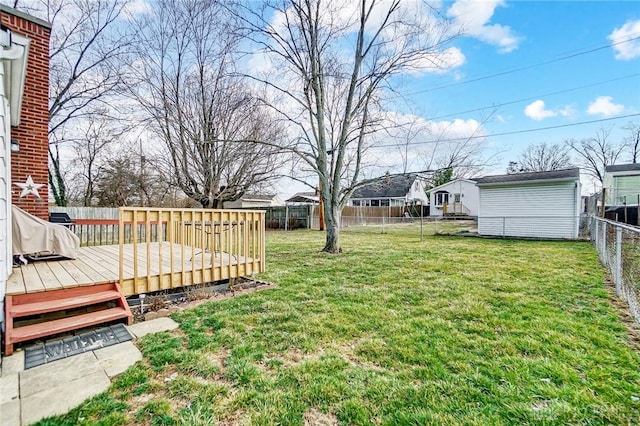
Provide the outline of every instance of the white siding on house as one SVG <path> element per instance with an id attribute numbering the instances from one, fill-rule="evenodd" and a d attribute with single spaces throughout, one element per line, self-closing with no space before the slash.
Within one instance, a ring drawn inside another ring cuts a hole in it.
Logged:
<path id="1" fill-rule="evenodd" d="M 4 64 L 0 58 L 0 320 L 4 333 L 4 300 L 6 288 L 6 281 L 12 270 L 12 254 L 10 249 L 11 243 L 11 228 L 10 213 L 11 205 L 10 200 L 11 188 L 10 175 L 11 177 L 10 156 L 10 125 L 9 108 L 8 103 L 5 97 L 4 86 Z"/>
<path id="2" fill-rule="evenodd" d="M 408 192 L 406 196 L 406 202 L 412 202 L 418 200 L 423 205 L 428 205 L 428 199 L 426 193 L 426 184 L 424 179 L 420 178 L 416 178 Z"/>
<path id="3" fill-rule="evenodd" d="M 478 216 L 479 202 L 479 192 L 478 188 L 474 182 L 466 179 L 457 179 L 430 190 L 430 216 L 438 217 L 443 216 L 443 206 L 437 206 L 435 193 L 442 191 L 448 192 L 453 200 L 454 194 L 461 194 L 460 202 L 468 213 L 469 216 Z"/>
<path id="4" fill-rule="evenodd" d="M 480 212 L 478 220 L 478 232 L 482 235 L 543 238 L 572 239 L 577 238 L 579 219 L 580 188 L 576 182 L 549 183 L 485 186 L 480 186 Z"/>

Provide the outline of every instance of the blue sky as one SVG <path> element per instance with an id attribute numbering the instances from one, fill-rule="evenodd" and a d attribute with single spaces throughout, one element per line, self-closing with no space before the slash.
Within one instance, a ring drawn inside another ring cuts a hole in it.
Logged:
<path id="1" fill-rule="evenodd" d="M 469 20 L 465 27 L 471 34 L 457 40 L 454 44 L 464 56 L 464 62 L 443 75 L 428 74 L 405 81 L 404 90 L 409 93 L 425 91 L 410 97 L 407 108 L 428 120 L 444 116 L 439 120 L 479 119 L 493 111 L 492 119 L 485 124 L 486 132 L 493 134 L 577 123 L 640 113 L 640 39 L 617 44 L 617 49 L 609 45 L 616 42 L 640 37 L 640 1 L 474 1 L 465 3 L 462 13 L 454 14 L 454 3 L 443 3 L 451 18 L 461 20 L 466 16 Z M 636 117 L 521 134 L 488 138 L 488 142 L 500 155 L 494 166 L 487 169 L 488 173 L 503 173 L 509 160 L 514 160 L 529 143 L 557 143 L 569 138 L 581 139 L 593 136 L 601 126 L 614 127 L 611 139 L 622 138 L 622 127 L 632 120 L 640 123 L 640 115 Z M 530 97 L 527 101 L 484 111 L 463 114 L 459 112 L 515 101 Z M 506 74 L 472 82 L 467 80 L 502 73 Z M 551 96 L 545 94 L 576 88 L 590 86 Z M 525 70 L 508 72 L 522 67 L 531 67 Z M 447 86 L 438 90 L 429 89 Z"/>

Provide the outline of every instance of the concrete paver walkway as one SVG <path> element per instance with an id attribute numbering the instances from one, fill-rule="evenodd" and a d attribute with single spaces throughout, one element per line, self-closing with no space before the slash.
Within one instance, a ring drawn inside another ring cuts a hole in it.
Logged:
<path id="1" fill-rule="evenodd" d="M 50 416 L 66 413 L 87 399 L 108 389 L 112 378 L 121 373 L 143 357 L 133 342 L 129 341 L 56 361 L 29 369 L 24 371 L 24 351 L 15 352 L 12 356 L 3 358 L 0 379 L 0 426 L 26 426 Z M 177 328 L 178 324 L 166 317 L 131 325 L 128 329 L 135 339 L 148 334 Z"/>

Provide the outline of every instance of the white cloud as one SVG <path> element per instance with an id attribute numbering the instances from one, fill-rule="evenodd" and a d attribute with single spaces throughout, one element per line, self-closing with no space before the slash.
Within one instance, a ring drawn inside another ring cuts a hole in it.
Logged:
<path id="1" fill-rule="evenodd" d="M 505 0 L 487 0 L 483 1 L 471 0 L 457 0 L 448 11 L 448 15 L 453 18 L 455 26 L 467 34 L 490 44 L 497 46 L 500 53 L 507 53 L 517 49 L 522 38 L 513 31 L 511 27 L 499 24 L 489 24 L 497 6 L 505 6 Z"/>
<path id="2" fill-rule="evenodd" d="M 613 103 L 613 98 L 610 96 L 600 96 L 589 104 L 587 111 L 588 114 L 593 115 L 597 115 L 610 116 L 619 114 L 623 112 L 625 108 L 623 104 L 617 104 Z"/>
<path id="3" fill-rule="evenodd" d="M 123 16 L 128 20 L 133 21 L 137 16 L 142 15 L 150 14 L 152 12 L 152 8 L 150 4 L 145 0 L 134 0 L 129 2 L 124 6 L 123 11 Z"/>
<path id="4" fill-rule="evenodd" d="M 566 117 L 573 117 L 576 115 L 576 111 L 574 107 L 572 105 L 568 105 L 564 107 L 559 109 L 558 112 L 561 116 Z"/>
<path id="5" fill-rule="evenodd" d="M 414 75 L 418 74 L 429 73 L 443 74 L 464 64 L 466 58 L 459 48 L 451 47 L 441 52 L 429 54 L 415 59 L 408 68 L 408 72 Z"/>
<path id="6" fill-rule="evenodd" d="M 616 53 L 615 58 L 619 60 L 629 60 L 640 57 L 640 41 L 637 37 L 640 32 L 640 19 L 633 21 L 628 21 L 621 27 L 615 28 L 607 38 L 613 43 L 619 43 L 612 46 Z M 628 40 L 635 37 L 635 40 Z"/>
<path id="7" fill-rule="evenodd" d="M 539 121 L 548 118 L 553 117 L 558 115 L 558 113 L 552 110 L 545 109 L 545 105 L 544 101 L 540 100 L 536 100 L 530 104 L 525 107 L 524 112 L 526 116 L 534 120 Z"/>

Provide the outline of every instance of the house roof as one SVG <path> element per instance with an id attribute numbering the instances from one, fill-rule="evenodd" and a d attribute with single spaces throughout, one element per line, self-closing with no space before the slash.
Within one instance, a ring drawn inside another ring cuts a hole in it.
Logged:
<path id="1" fill-rule="evenodd" d="M 286 200 L 287 203 L 319 203 L 319 198 L 314 191 L 310 192 L 300 192 L 293 195 L 293 196 Z"/>
<path id="2" fill-rule="evenodd" d="M 365 199 L 388 198 L 402 198 L 406 196 L 414 182 L 420 176 L 416 173 L 411 173 L 409 174 L 383 176 L 373 182 L 354 191 L 351 197 L 353 199 Z"/>
<path id="3" fill-rule="evenodd" d="M 29 14 L 13 8 L 3 4 L 0 4 L 0 12 L 6 13 L 12 15 L 34 23 L 40 26 L 48 29 L 52 29 L 52 24 L 46 21 L 33 16 Z"/>
<path id="4" fill-rule="evenodd" d="M 273 194 L 245 194 L 245 195 L 241 197 L 241 200 L 250 201 L 248 200 L 261 201 L 270 201 L 277 195 Z"/>
<path id="5" fill-rule="evenodd" d="M 425 192 L 429 193 L 440 190 L 442 188 L 459 181 L 463 181 L 468 182 L 473 184 L 477 183 L 475 179 L 457 178 L 450 181 L 436 187 L 430 189 Z"/>
<path id="6" fill-rule="evenodd" d="M 605 167 L 605 171 L 608 172 L 614 172 L 635 171 L 640 171 L 640 163 L 634 163 L 636 164 L 614 165 L 609 165 Z"/>
<path id="7" fill-rule="evenodd" d="M 486 176 L 481 178 L 477 178 L 476 182 L 478 186 L 497 184 L 509 184 L 526 183 L 540 181 L 553 181 L 578 180 L 580 176 L 580 168 L 572 168 L 570 169 L 556 170 L 552 171 L 536 172 Z"/>

